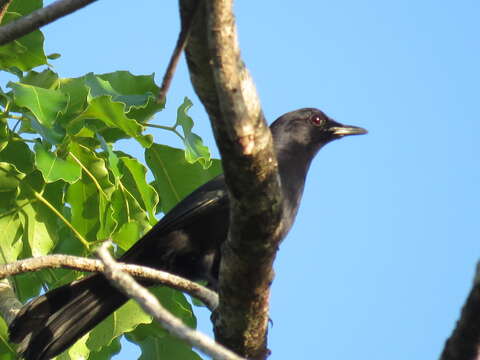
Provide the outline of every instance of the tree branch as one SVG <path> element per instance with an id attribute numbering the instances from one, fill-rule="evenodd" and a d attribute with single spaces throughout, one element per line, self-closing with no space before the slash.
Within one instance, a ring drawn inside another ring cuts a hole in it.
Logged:
<path id="1" fill-rule="evenodd" d="M 198 14 L 198 10 L 200 2 L 200 0 L 196 2 L 196 3 L 190 18 L 183 22 L 181 26 L 181 30 L 178 37 L 177 42 L 164 75 L 158 96 L 157 97 L 157 102 L 161 104 L 165 101 L 165 98 L 170 86 L 177 65 L 181 55 L 184 50 L 189 38 L 190 34 L 192 30 L 192 24 L 195 18 Z"/>
<path id="2" fill-rule="evenodd" d="M 133 278 L 122 270 L 120 264 L 116 263 L 108 251 L 109 242 L 105 242 L 97 251 L 99 257 L 105 265 L 104 274 L 114 286 L 124 293 L 138 302 L 144 310 L 155 318 L 170 333 L 189 343 L 191 345 L 215 359 L 228 360 L 241 360 L 243 359 L 215 342 L 207 336 L 187 326 L 180 320 L 167 311 L 149 291 L 135 282 Z"/>
<path id="3" fill-rule="evenodd" d="M 0 45 L 4 45 L 25 35 L 26 35 L 35 30 L 58 19 L 92 3 L 97 0 L 59 0 L 54 3 L 43 8 L 37 10 L 17 20 L 0 27 Z"/>
<path id="4" fill-rule="evenodd" d="M 229 237 L 223 247 L 219 289 L 220 303 L 215 315 L 214 328 L 217 340 L 236 352 L 251 359 L 262 359 L 267 357 L 266 336 L 268 321 L 268 309 L 269 289 L 273 276 L 272 266 L 279 243 L 285 233 L 282 221 L 283 201 L 271 135 L 263 116 L 253 82 L 240 57 L 234 17 L 232 11 L 232 0 L 206 0 L 206 5 L 198 11 L 202 12 L 195 23 L 186 51 L 187 58 L 192 84 L 210 116 L 217 144 L 220 150 L 226 181 L 229 191 L 231 210 Z M 180 0 L 182 20 L 192 11 L 192 1 Z"/>
<path id="5" fill-rule="evenodd" d="M 460 318 L 457 322 L 456 327 L 450 337 L 446 342 L 445 347 L 439 360 L 474 360 L 478 359 L 480 344 L 480 261 L 477 265 L 475 276 L 472 288 L 463 307 Z"/>
<path id="6" fill-rule="evenodd" d="M 104 272 L 104 266 L 102 262 L 97 260 L 74 256 L 66 255 L 50 255 L 20 260 L 10 264 L 0 265 L 0 279 L 27 272 L 35 271 L 46 268 L 58 268 L 62 267 L 81 271 L 96 272 Z M 118 267 L 123 271 L 137 278 L 151 280 L 184 292 L 200 300 L 212 311 L 218 306 L 218 295 L 209 289 L 196 283 L 175 275 L 143 266 L 122 263 L 118 263 Z M 5 314 L 0 307 L 1 314 Z"/>

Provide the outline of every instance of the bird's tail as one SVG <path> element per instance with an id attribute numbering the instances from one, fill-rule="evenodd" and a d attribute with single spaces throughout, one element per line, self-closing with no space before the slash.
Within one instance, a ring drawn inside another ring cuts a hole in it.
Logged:
<path id="1" fill-rule="evenodd" d="M 123 294 L 113 287 L 103 275 L 97 274 L 76 282 L 62 286 L 39 297 L 23 308 L 9 327 L 11 341 L 19 344 L 18 352 L 22 354 L 26 360 L 44 360 L 52 358 L 65 350 L 77 340 L 128 300 Z"/>

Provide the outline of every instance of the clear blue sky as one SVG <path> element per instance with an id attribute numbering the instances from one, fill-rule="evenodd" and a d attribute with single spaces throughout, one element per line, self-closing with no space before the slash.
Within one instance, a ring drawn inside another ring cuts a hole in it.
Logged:
<path id="1" fill-rule="evenodd" d="M 440 1 L 382 1 L 378 0 L 302 1 L 264 0 L 260 1 L 238 1 L 236 6 L 243 57 L 256 82 L 266 116 L 271 122 L 282 113 L 302 107 L 319 107 L 340 122 L 362 126 L 371 132 L 366 136 L 347 138 L 327 146 L 316 159 L 310 171 L 302 205 L 294 227 L 282 245 L 277 259 L 271 304 L 271 317 L 274 324 L 268 335 L 273 360 L 294 359 L 434 359 L 438 356 L 459 315 L 460 309 L 469 290 L 476 262 L 480 256 L 479 225 L 480 173 L 479 167 L 480 109 L 479 105 L 480 63 L 480 4 L 478 0 Z M 178 31 L 177 1 L 149 1 L 123 2 L 104 0 L 44 28 L 47 51 L 61 53 L 63 57 L 52 62 L 60 75 L 66 77 L 123 70 L 139 74 L 157 73 L 156 80 L 160 82 Z M 210 147 L 215 148 L 207 117 L 190 84 L 183 60 L 168 98 L 167 110 L 154 119 L 157 123 L 170 124 L 184 96 L 192 98 L 195 104 L 192 113 L 198 131 Z M 164 132 L 157 132 L 155 141 L 181 145 Z M 200 329 L 209 329 L 208 316 L 200 316 Z M 129 147 L 126 151 L 141 156 L 141 149 Z"/>

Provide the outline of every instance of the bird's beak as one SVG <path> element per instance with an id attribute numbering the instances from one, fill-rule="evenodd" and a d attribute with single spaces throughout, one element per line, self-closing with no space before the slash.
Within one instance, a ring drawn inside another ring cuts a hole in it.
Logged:
<path id="1" fill-rule="evenodd" d="M 369 133 L 366 129 L 359 127 L 347 125 L 343 125 L 339 126 L 335 126 L 328 129 L 335 135 L 340 137 L 350 135 L 359 135 Z"/>

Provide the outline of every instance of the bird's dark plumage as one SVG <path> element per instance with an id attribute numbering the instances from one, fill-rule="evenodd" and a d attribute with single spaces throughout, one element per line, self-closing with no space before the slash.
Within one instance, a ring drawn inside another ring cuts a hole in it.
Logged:
<path id="1" fill-rule="evenodd" d="M 229 202 L 223 176 L 221 175 L 197 189 L 183 200 L 167 214 L 129 250 L 123 255 L 120 261 L 145 265 L 174 273 L 193 280 L 206 280 L 214 287 L 218 278 L 218 267 L 220 259 L 220 246 L 226 239 L 229 223 Z M 127 298 L 117 290 L 99 273 L 79 281 L 59 287 L 32 301 L 29 305 L 24 307 L 10 327 L 10 340 L 19 344 L 19 350 L 27 360 L 44 360 L 56 356 L 67 348 L 106 317 L 126 302 Z M 357 127 L 345 126 L 335 122 L 318 109 L 306 108 L 285 114 L 274 122 L 270 127 L 278 160 L 280 177 L 285 201 L 284 220 L 288 231 L 293 222 L 300 202 L 306 176 L 310 164 L 315 155 L 321 147 L 331 141 L 347 135 L 362 134 L 367 131 Z"/>

